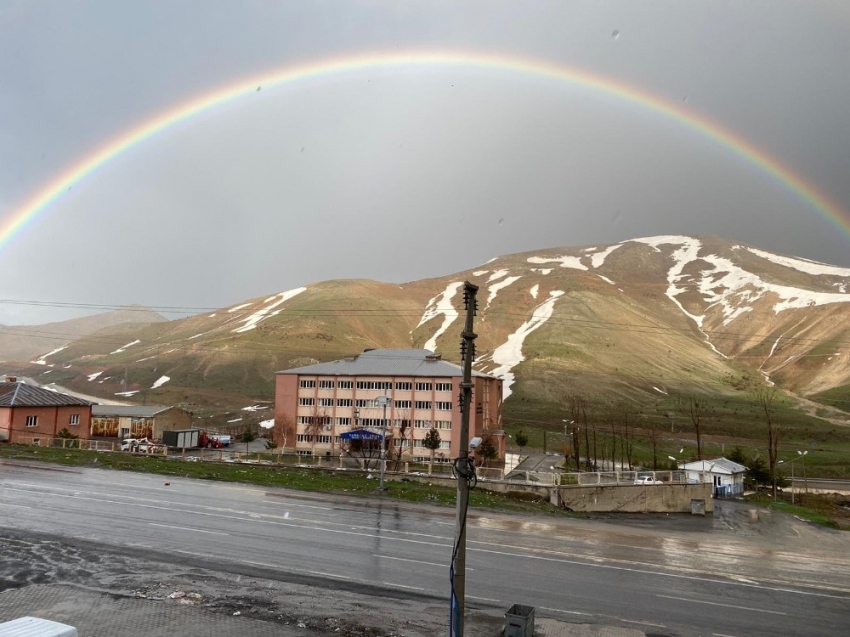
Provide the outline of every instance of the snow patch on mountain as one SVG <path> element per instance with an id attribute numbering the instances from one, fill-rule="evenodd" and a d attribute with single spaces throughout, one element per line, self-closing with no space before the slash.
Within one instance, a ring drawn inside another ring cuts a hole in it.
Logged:
<path id="1" fill-rule="evenodd" d="M 246 303 L 234 307 L 229 309 L 227 313 L 233 313 L 238 311 L 242 309 L 250 307 L 253 303 Z"/>
<path id="2" fill-rule="evenodd" d="M 65 349 L 68 347 L 68 343 L 64 345 L 59 347 L 47 353 L 42 355 L 37 361 L 32 361 L 36 364 L 44 365 L 46 363 L 44 359 Z"/>
<path id="3" fill-rule="evenodd" d="M 123 352 L 127 348 L 140 343 L 141 341 L 137 339 L 109 353 L 111 354 L 115 354 Z"/>
<path id="4" fill-rule="evenodd" d="M 616 283 L 612 280 L 609 278 L 602 275 L 597 275 L 597 276 L 606 282 L 612 285 L 616 285 Z"/>
<path id="5" fill-rule="evenodd" d="M 513 368 L 526 359 L 521 350 L 526 337 L 545 323 L 553 315 L 555 302 L 565 292 L 558 290 L 549 292 L 550 297 L 533 310 L 531 318 L 520 326 L 515 332 L 508 336 L 507 341 L 495 349 L 492 355 L 492 361 L 499 366 L 489 373 L 503 380 L 503 400 L 508 398 L 511 394 L 511 387 L 515 379 Z"/>
<path id="6" fill-rule="evenodd" d="M 546 275 L 550 274 L 553 270 L 552 268 L 545 268 L 541 269 L 535 268 L 531 268 L 532 273 L 533 272 L 538 272 L 545 276 Z"/>
<path id="7" fill-rule="evenodd" d="M 103 372 L 104 371 L 102 371 L 91 374 L 90 373 L 87 377 L 88 381 L 91 382 L 93 381 L 100 376 Z"/>
<path id="8" fill-rule="evenodd" d="M 486 305 L 484 309 L 488 309 L 500 290 L 510 285 L 522 277 L 520 276 L 511 276 L 492 284 L 488 287 L 489 295 Z"/>
<path id="9" fill-rule="evenodd" d="M 488 270 L 479 270 L 473 272 L 473 276 L 483 276 L 483 275 L 488 273 L 490 271 Z"/>
<path id="10" fill-rule="evenodd" d="M 489 283 L 507 275 L 509 270 L 505 269 L 501 269 L 493 272 L 489 278 L 487 279 L 487 283 Z"/>
<path id="11" fill-rule="evenodd" d="M 544 257 L 530 257 L 526 260 L 530 263 L 538 264 L 555 263 L 559 263 L 561 268 L 568 268 L 586 271 L 589 269 L 581 262 L 580 257 L 565 255 L 566 256 L 548 258 Z"/>
<path id="12" fill-rule="evenodd" d="M 444 319 L 442 324 L 431 338 L 425 343 L 424 348 L 432 351 L 436 351 L 436 344 L 437 338 L 447 330 L 459 314 L 452 304 L 451 300 L 457 294 L 458 290 L 463 284 L 462 282 L 453 282 L 448 284 L 445 290 L 440 294 L 432 298 L 426 306 L 426 309 L 417 327 L 421 326 L 437 316 L 442 315 Z"/>
<path id="13" fill-rule="evenodd" d="M 532 297 L 536 299 L 538 297 L 539 285 L 535 284 L 529 291 Z"/>
<path id="14" fill-rule="evenodd" d="M 261 321 L 271 316 L 276 316 L 282 310 L 272 311 L 278 306 L 282 304 L 306 290 L 306 287 L 298 287 L 270 297 L 264 302 L 266 306 L 258 310 L 239 322 L 244 322 L 244 326 L 231 330 L 233 333 L 243 333 L 256 328 Z"/>
<path id="15" fill-rule="evenodd" d="M 850 277 L 850 269 L 820 263 L 802 259 L 782 256 L 751 247 L 745 247 L 748 251 L 760 257 L 779 265 L 791 268 L 807 274 L 840 276 L 845 277 Z"/>
<path id="16" fill-rule="evenodd" d="M 598 268 L 603 265 L 605 260 L 611 253 L 623 244 L 615 244 L 603 250 L 595 253 L 591 255 L 591 264 L 594 268 Z"/>
<path id="17" fill-rule="evenodd" d="M 155 389 L 163 385 L 169 381 L 170 381 L 170 377 L 163 375 L 158 379 L 154 382 L 151 388 Z"/>

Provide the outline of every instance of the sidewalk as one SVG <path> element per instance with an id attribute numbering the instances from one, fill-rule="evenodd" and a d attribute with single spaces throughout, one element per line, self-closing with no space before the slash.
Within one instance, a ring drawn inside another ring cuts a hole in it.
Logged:
<path id="1" fill-rule="evenodd" d="M 405 632 L 387 632 L 337 625 L 329 618 L 321 629 L 310 626 L 262 620 L 210 610 L 197 605 L 194 599 L 158 601 L 120 597 L 67 585 L 33 585 L 0 593 L 0 623 L 24 616 L 33 616 L 60 622 L 77 627 L 80 637 L 229 637 L 236 634 L 242 637 L 282 637 L 330 634 L 349 637 L 403 636 Z M 572 624 L 538 617 L 534 637 L 645 637 L 643 631 L 594 625 Z M 501 634 L 503 619 L 497 616 L 475 613 L 468 619 L 468 637 L 496 637 Z"/>

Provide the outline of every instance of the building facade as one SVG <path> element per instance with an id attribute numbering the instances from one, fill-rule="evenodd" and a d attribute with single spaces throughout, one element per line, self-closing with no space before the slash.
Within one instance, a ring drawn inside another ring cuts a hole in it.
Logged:
<path id="1" fill-rule="evenodd" d="M 64 429 L 83 440 L 89 438 L 89 433 L 92 403 L 78 398 L 19 382 L 11 377 L 0 384 L 0 441 L 7 441 L 13 443 L 32 443 L 35 439 L 56 437 Z"/>
<path id="2" fill-rule="evenodd" d="M 381 433 L 385 417 L 388 457 L 408 461 L 429 461 L 432 451 L 423 445 L 426 435 L 434 427 L 440 435 L 440 448 L 434 454 L 435 461 L 447 461 L 458 456 L 461 418 L 460 402 L 462 367 L 444 360 L 429 350 L 376 349 L 345 359 L 281 371 L 276 374 L 275 407 L 275 436 L 277 444 L 303 455 L 337 456 L 346 451 L 342 434 L 361 429 Z M 488 437 L 497 449 L 500 457 L 504 457 L 504 433 L 502 429 L 502 380 L 473 371 L 473 390 L 469 437 Z"/>
<path id="3" fill-rule="evenodd" d="M 158 405 L 94 405 L 92 408 L 91 437 L 128 438 L 147 438 L 160 441 L 164 431 L 191 429 L 192 423 L 192 413 L 177 407 L 170 407 Z"/>
<path id="4" fill-rule="evenodd" d="M 679 468 L 685 471 L 688 482 L 693 483 L 703 483 L 710 482 L 713 486 L 713 493 L 715 497 L 729 497 L 742 495 L 744 490 L 744 479 L 747 467 L 722 457 L 710 460 L 700 460 L 693 462 L 679 465 Z"/>

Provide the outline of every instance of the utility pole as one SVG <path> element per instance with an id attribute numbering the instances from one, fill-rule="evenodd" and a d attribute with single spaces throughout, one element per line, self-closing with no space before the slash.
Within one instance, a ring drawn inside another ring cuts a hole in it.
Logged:
<path id="1" fill-rule="evenodd" d="M 449 633 L 451 637 L 463 637 L 465 621 L 465 596 L 466 522 L 470 485 L 468 480 L 473 474 L 474 468 L 469 459 L 469 432 L 472 391 L 472 364 L 475 357 L 474 342 L 477 336 L 473 331 L 473 320 L 477 307 L 476 295 L 479 287 L 467 281 L 464 285 L 464 300 L 466 312 L 466 319 L 461 344 L 461 350 L 463 369 L 460 398 L 461 404 L 461 425 L 458 454 L 455 468 L 457 479 L 456 536 L 451 568 L 452 580 L 452 588 Z"/>
<path id="2" fill-rule="evenodd" d="M 381 457 L 380 480 L 380 489 L 382 492 L 385 488 L 385 476 L 386 454 L 386 431 L 387 425 L 386 416 L 387 406 L 390 400 L 389 396 L 386 395 L 377 397 L 377 402 L 382 405 L 383 409 L 382 429 L 381 450 L 380 459 Z"/>

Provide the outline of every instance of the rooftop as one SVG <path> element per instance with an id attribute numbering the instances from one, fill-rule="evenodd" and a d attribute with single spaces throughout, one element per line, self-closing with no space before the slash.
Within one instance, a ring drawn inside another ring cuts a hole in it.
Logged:
<path id="1" fill-rule="evenodd" d="M 125 417 L 150 418 L 163 411 L 170 409 L 170 407 L 159 405 L 94 405 L 92 408 L 92 417 Z"/>
<path id="2" fill-rule="evenodd" d="M 0 407 L 24 407 L 89 406 L 91 402 L 40 387 L 19 382 L 0 382 Z"/>
<path id="3" fill-rule="evenodd" d="M 421 349 L 372 349 L 352 357 L 276 372 L 279 374 L 345 376 L 387 376 L 454 377 L 462 376 L 462 366 L 442 360 L 440 356 L 429 350 Z M 473 370 L 473 377 L 492 378 L 493 377 Z"/>
<path id="4" fill-rule="evenodd" d="M 680 468 L 686 470 L 695 470 L 708 472 L 727 473 L 733 474 L 746 472 L 748 468 L 725 458 L 721 457 L 720 458 L 701 460 L 681 465 Z"/>

